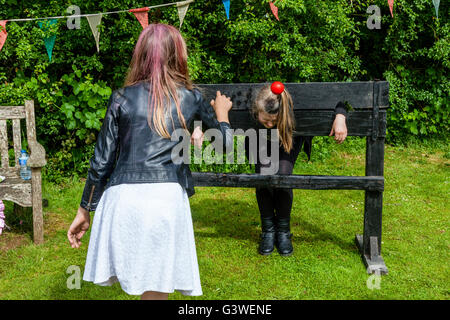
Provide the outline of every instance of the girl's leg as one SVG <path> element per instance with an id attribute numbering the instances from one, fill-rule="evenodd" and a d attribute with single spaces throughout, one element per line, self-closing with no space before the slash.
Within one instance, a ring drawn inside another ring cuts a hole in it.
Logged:
<path id="1" fill-rule="evenodd" d="M 261 218 L 273 218 L 274 216 L 275 208 L 273 188 L 268 188 L 262 187 L 260 188 L 256 188 L 256 196 Z M 250 161 L 250 155 L 249 138 L 245 136 L 245 144 L 244 142 L 246 156 Z M 259 161 L 258 157 L 256 157 L 255 169 L 255 173 L 260 173 L 262 164 Z"/>
<path id="2" fill-rule="evenodd" d="M 141 300 L 168 300 L 168 293 L 159 292 L 153 291 L 145 291 L 141 296 Z"/>
<path id="3" fill-rule="evenodd" d="M 259 253 L 263 255 L 268 255 L 273 252 L 274 248 L 275 236 L 275 207 L 273 189 L 271 188 L 255 188 L 256 196 L 260 214 L 262 232 L 258 250 Z M 250 160 L 249 143 L 249 138 L 245 136 L 245 150 L 247 159 Z M 255 166 L 255 173 L 260 173 L 261 164 L 260 163 L 258 157 L 256 157 L 257 160 Z"/>
<path id="4" fill-rule="evenodd" d="M 293 253 L 293 248 L 291 240 L 292 235 L 290 232 L 290 217 L 293 200 L 293 193 L 292 189 L 282 188 L 274 188 L 275 204 L 276 238 L 277 249 L 281 255 L 289 255 Z M 284 149 L 280 148 L 280 157 L 278 174 L 283 175 L 288 175 L 292 174 L 294 165 L 303 144 L 303 140 L 302 137 L 295 137 L 293 143 L 293 148 L 289 154 L 284 151 Z"/>
<path id="5" fill-rule="evenodd" d="M 274 248 L 275 240 L 275 209 L 273 189 L 271 188 L 256 188 L 256 196 L 259 209 L 260 213 L 262 231 L 259 245 L 258 252 L 263 255 L 267 255 L 273 252 Z"/>
<path id="6" fill-rule="evenodd" d="M 274 193 L 275 201 L 274 205 L 277 218 L 286 218 L 286 219 L 290 218 L 290 215 L 292 207 L 293 199 L 293 193 L 292 189 L 284 188 L 274 188 Z M 283 175 L 288 175 L 292 174 L 293 170 L 294 163 L 289 160 L 280 160 L 279 165 L 279 169 L 278 174 Z"/>

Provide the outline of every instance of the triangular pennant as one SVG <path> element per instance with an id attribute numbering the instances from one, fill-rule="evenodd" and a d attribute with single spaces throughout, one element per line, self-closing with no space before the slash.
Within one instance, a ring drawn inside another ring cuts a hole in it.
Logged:
<path id="1" fill-rule="evenodd" d="M 433 0 L 433 2 L 435 9 L 436 13 L 436 17 L 439 18 L 438 16 L 438 12 L 440 3 L 440 0 Z M 1 46 L 0 49 L 1 51 Z"/>
<path id="2" fill-rule="evenodd" d="M 180 30 L 183 23 L 184 19 L 189 7 L 189 3 L 192 1 L 185 1 L 181 2 L 177 2 L 177 7 L 180 23 Z"/>
<path id="3" fill-rule="evenodd" d="M 230 7 L 230 0 L 222 0 L 223 4 L 225 8 L 227 19 L 229 19 Z"/>
<path id="4" fill-rule="evenodd" d="M 148 25 L 148 12 L 149 8 L 147 7 L 142 7 L 144 8 L 130 9 L 129 12 L 132 12 L 140 23 L 143 28 L 146 28 Z"/>
<path id="5" fill-rule="evenodd" d="M 92 15 L 86 16 L 87 19 L 94 37 L 96 42 L 97 50 L 98 53 L 99 51 L 99 42 L 100 32 L 98 28 L 99 24 L 100 25 L 102 17 L 102 14 L 95 14 L 97 15 Z"/>
<path id="6" fill-rule="evenodd" d="M 52 60 L 52 54 L 53 48 L 55 43 L 56 35 L 52 35 L 44 38 L 44 42 L 49 58 L 50 63 Z M 49 19 L 44 22 L 42 21 L 38 21 L 39 26 L 44 32 L 48 31 L 49 27 L 52 25 L 57 23 L 57 19 Z"/>
<path id="7" fill-rule="evenodd" d="M 0 23 L 0 51 L 1 51 L 4 44 L 6 42 L 7 36 L 6 26 L 7 20 L 1 20 Z"/>
<path id="8" fill-rule="evenodd" d="M 271 2 L 269 2 L 271 10 L 274 15 L 279 22 L 278 12 L 278 8 Z"/>
<path id="9" fill-rule="evenodd" d="M 393 10 L 394 0 L 388 0 L 389 7 L 390 9 L 391 15 L 393 18 Z"/>

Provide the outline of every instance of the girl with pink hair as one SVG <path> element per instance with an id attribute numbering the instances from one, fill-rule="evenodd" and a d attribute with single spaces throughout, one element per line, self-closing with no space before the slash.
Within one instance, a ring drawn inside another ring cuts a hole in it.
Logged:
<path id="1" fill-rule="evenodd" d="M 219 92 L 209 104 L 204 101 L 200 92 L 190 81 L 188 70 L 186 45 L 179 31 L 174 27 L 164 24 L 151 24 L 142 31 L 135 48 L 124 87 L 112 93 L 102 127 L 98 136 L 78 212 L 67 234 L 70 243 L 73 248 L 80 248 L 82 236 L 87 232 L 90 224 L 90 211 L 96 211 L 91 231 L 83 280 L 107 287 L 118 281 L 123 290 L 131 295 L 140 295 L 142 299 L 166 299 L 175 289 L 185 295 L 195 296 L 202 295 L 189 199 L 194 194 L 193 183 L 188 164 L 174 161 L 172 151 L 180 139 L 174 139 L 174 133 L 184 131 L 190 137 L 188 129 L 197 115 L 207 127 L 220 129 L 225 146 L 232 142 L 228 113 L 232 106 L 231 100 Z"/>

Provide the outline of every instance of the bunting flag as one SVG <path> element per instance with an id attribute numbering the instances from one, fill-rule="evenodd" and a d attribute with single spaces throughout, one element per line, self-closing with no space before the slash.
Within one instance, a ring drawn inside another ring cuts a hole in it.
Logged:
<path id="1" fill-rule="evenodd" d="M 433 0 L 434 8 L 435 6 L 436 15 L 437 19 L 439 19 L 438 14 L 439 7 L 440 3 L 440 0 Z M 0 44 L 0 51 L 1 49 L 1 42 Z"/>
<path id="2" fill-rule="evenodd" d="M 394 0 L 388 0 L 389 7 L 390 9 L 391 15 L 393 18 L 393 10 Z"/>
<path id="3" fill-rule="evenodd" d="M 148 25 L 148 13 L 149 9 L 148 7 L 144 7 L 142 8 L 134 9 L 130 9 L 129 12 L 132 12 L 140 23 L 144 30 Z"/>
<path id="4" fill-rule="evenodd" d="M 6 41 L 7 37 L 6 24 L 8 21 L 9 20 L 1 20 L 0 23 L 0 51 L 1 51 L 3 46 Z"/>
<path id="5" fill-rule="evenodd" d="M 86 16 L 87 19 L 94 37 L 96 42 L 97 50 L 98 53 L 99 51 L 99 42 L 100 32 L 98 28 L 99 24 L 100 25 L 102 17 L 102 14 L 98 14 L 94 15 Z"/>
<path id="6" fill-rule="evenodd" d="M 184 1 L 180 2 L 177 2 L 177 6 L 178 14 L 180 22 L 180 30 L 183 23 L 184 19 L 189 7 L 189 3 L 193 2 L 191 1 Z"/>
<path id="7" fill-rule="evenodd" d="M 44 42 L 49 58 L 50 63 L 52 60 L 52 53 L 55 42 L 56 36 L 55 34 L 44 38 Z M 54 19 L 50 19 L 48 20 L 42 21 L 38 21 L 38 24 L 41 29 L 45 32 L 47 32 L 50 26 L 56 24 L 58 20 Z"/>
<path id="8" fill-rule="evenodd" d="M 227 19 L 229 19 L 230 5 L 230 0 L 222 0 L 223 4 L 225 8 Z"/>
<path id="9" fill-rule="evenodd" d="M 279 22 L 278 11 L 278 7 L 277 7 L 272 3 L 274 2 L 269 2 L 271 10 L 274 15 Z"/>

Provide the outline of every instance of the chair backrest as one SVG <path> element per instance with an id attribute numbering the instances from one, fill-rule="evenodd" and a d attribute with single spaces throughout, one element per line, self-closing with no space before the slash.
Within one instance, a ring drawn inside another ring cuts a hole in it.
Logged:
<path id="1" fill-rule="evenodd" d="M 10 168 L 9 155 L 9 148 L 8 135 L 7 120 L 12 120 L 12 128 L 14 149 L 15 161 L 15 167 L 19 167 L 18 159 L 20 158 L 22 146 L 21 131 L 21 127 L 20 120 L 25 118 L 26 124 L 27 142 L 36 141 L 35 115 L 34 114 L 34 100 L 26 100 L 24 106 L 0 106 L 0 143 L 1 167 L 5 169 Z"/>

